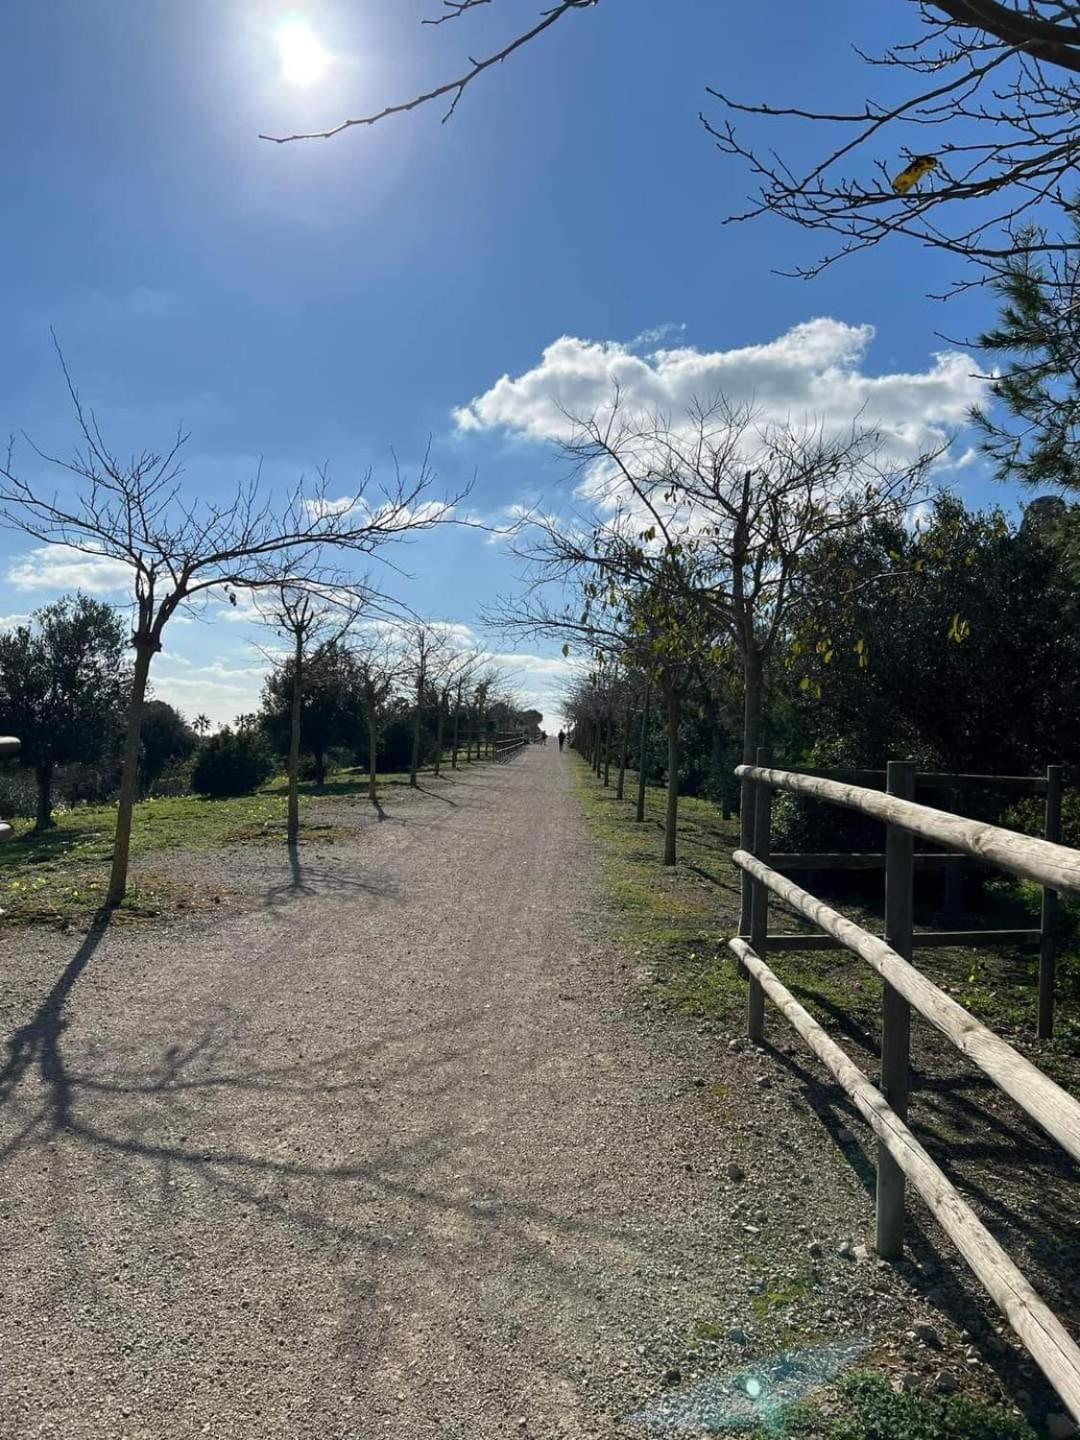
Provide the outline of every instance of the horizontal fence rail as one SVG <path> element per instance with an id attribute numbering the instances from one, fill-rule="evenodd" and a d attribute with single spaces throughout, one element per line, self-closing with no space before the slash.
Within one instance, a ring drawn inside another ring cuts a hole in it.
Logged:
<path id="1" fill-rule="evenodd" d="M 1038 839 L 913 802 L 918 776 L 911 762 L 890 762 L 885 792 L 833 778 L 770 767 L 766 750 L 758 752 L 758 765 L 737 768 L 752 824 L 742 831 L 753 847 L 736 850 L 734 860 L 743 876 L 744 902 L 739 935 L 728 943 L 748 979 L 747 1026 L 751 1039 L 763 1039 L 765 999 L 771 1000 L 840 1083 L 877 1136 L 876 1248 L 885 1259 L 902 1254 L 906 1182 L 909 1178 L 1076 1419 L 1080 1423 L 1080 1348 L 907 1126 L 911 1011 L 929 1022 L 990 1079 L 1074 1160 L 1080 1162 L 1080 1103 L 915 967 L 912 953 L 922 945 L 981 945 L 1027 941 L 1040 943 L 1039 1034 L 1050 1034 L 1057 891 L 1080 893 L 1080 853 L 1059 844 L 1062 771 L 1051 765 L 1041 791 L 1022 777 L 1004 777 L 1003 789 L 1023 782 L 1046 798 L 1046 839 Z M 883 981 L 880 1084 L 876 1086 L 796 1000 L 766 962 L 768 950 L 843 948 L 870 964 Z M 915 932 L 912 918 L 915 870 L 945 867 L 956 851 L 961 862 L 977 860 L 1043 886 L 1042 925 L 1038 930 Z M 885 824 L 885 851 L 861 857 L 770 855 L 772 794 L 776 788 L 853 810 Z M 780 871 L 820 869 L 885 869 L 884 935 L 877 935 L 848 919 Z M 814 934 L 768 934 L 769 904 L 774 896 L 816 929 Z M 917 856 L 915 837 L 949 848 L 949 855 Z M 997 777 L 946 777 L 943 787 L 955 797 L 957 779 L 997 784 Z"/>
<path id="2" fill-rule="evenodd" d="M 528 736 L 523 732 L 513 732 L 515 733 L 495 734 L 492 743 L 492 757 L 497 760 L 507 760 L 528 746 Z"/>
<path id="3" fill-rule="evenodd" d="M 914 781 L 916 790 L 960 790 L 976 788 L 1005 793 L 1034 794 L 1046 794 L 1048 781 L 1044 776 L 1017 776 L 938 772 L 915 772 Z M 787 768 L 786 773 L 831 779 L 863 786 L 884 788 L 887 774 L 885 770 L 863 769 L 822 769 L 796 766 Z"/>
<path id="4" fill-rule="evenodd" d="M 1080 1162 L 1080 1103 L 901 956 L 882 939 L 871 934 L 744 851 L 736 851 L 734 862 L 803 916 L 810 919 L 847 949 L 858 955 L 1006 1093 L 1076 1160 Z"/>
<path id="5" fill-rule="evenodd" d="M 1080 893 L 1080 852 L 1050 841 L 1027 836 L 983 822 L 974 821 L 878 791 L 798 773 L 753 766 L 739 766 L 735 772 L 739 777 L 852 809 L 887 824 L 895 824 L 914 836 L 958 850 L 972 858 L 1054 889 Z"/>

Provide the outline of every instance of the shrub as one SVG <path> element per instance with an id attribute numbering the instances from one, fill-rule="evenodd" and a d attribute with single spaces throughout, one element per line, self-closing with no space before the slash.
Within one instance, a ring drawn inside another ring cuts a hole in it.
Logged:
<path id="1" fill-rule="evenodd" d="M 252 794 L 270 775 L 274 769 L 271 753 L 262 734 L 252 729 L 234 731 L 227 727 L 208 738 L 200 748 L 191 777 L 192 788 L 199 794 L 216 797 Z"/>
<path id="2" fill-rule="evenodd" d="M 150 787 L 148 793 L 153 798 L 177 797 L 190 795 L 192 791 L 192 776 L 194 761 L 188 757 L 180 759 L 174 759 L 167 762 Z"/>

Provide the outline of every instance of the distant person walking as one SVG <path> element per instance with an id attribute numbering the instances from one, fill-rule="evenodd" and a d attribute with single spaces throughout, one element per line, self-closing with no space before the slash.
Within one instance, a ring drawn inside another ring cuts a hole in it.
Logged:
<path id="1" fill-rule="evenodd" d="M 560 752 L 562 752 L 564 748 L 565 738 L 565 734 L 561 729 L 558 733 L 558 744 Z"/>

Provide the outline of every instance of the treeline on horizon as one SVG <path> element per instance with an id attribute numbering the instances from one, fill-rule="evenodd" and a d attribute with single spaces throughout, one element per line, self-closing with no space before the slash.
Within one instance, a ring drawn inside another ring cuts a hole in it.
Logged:
<path id="1" fill-rule="evenodd" d="M 445 755 L 469 758 L 492 733 L 540 724 L 539 712 L 525 708 L 498 667 L 481 653 L 452 646 L 438 626 L 420 625 L 393 643 L 382 633 L 366 644 L 335 638 L 304 658 L 300 726 L 301 777 L 322 786 L 333 769 L 359 767 L 370 777 L 433 765 Z M 129 626 L 121 609 L 77 592 L 51 603 L 0 636 L 0 711 L 9 730 L 21 740 L 21 754 L 0 770 L 0 813 L 9 818 L 33 818 L 38 830 L 52 826 L 56 808 L 112 802 L 119 792 L 131 678 Z M 196 794 L 220 796 L 248 794 L 285 768 L 291 739 L 295 660 L 287 656 L 271 666 L 264 681 L 259 709 L 215 730 L 204 712 L 190 718 L 160 697 L 146 700 L 142 712 L 138 790 L 140 799 Z M 414 644 L 417 632 L 426 636 L 420 657 Z"/>
<path id="2" fill-rule="evenodd" d="M 804 572 L 813 573 L 814 605 L 783 634 L 765 679 L 761 736 L 777 765 L 883 770 L 888 759 L 913 759 L 920 770 L 997 775 L 1038 775 L 1051 763 L 1067 766 L 1067 780 L 1080 780 L 1080 628 L 1071 535 L 1080 521 L 1080 507 L 1054 497 L 1034 501 L 1017 517 L 998 508 L 971 510 L 955 497 L 939 496 L 918 523 L 876 518 L 818 546 L 803 558 Z M 718 639 L 700 646 L 698 658 L 676 660 L 678 715 L 674 738 L 663 693 L 661 660 L 648 669 L 602 649 L 565 701 L 578 748 L 593 759 L 598 743 L 617 767 L 625 749 L 631 769 L 642 763 L 648 783 L 667 784 L 674 754 L 678 795 L 706 797 L 737 814 L 740 790 L 734 773 L 744 751 L 744 687 L 738 657 Z M 775 842 L 786 851 L 854 848 L 873 839 L 857 815 L 802 803 L 787 795 L 775 797 Z M 1038 817 L 989 790 L 964 795 L 964 813 L 1038 830 Z M 1080 844 L 1080 802 L 1067 790 L 1065 843 Z"/>

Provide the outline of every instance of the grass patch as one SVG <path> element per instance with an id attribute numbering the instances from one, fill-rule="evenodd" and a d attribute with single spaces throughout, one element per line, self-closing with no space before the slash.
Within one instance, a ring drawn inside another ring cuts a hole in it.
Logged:
<path id="1" fill-rule="evenodd" d="M 810 1293 L 813 1285 L 812 1277 L 808 1274 L 800 1274 L 783 1281 L 755 1296 L 752 1302 L 753 1313 L 758 1320 L 765 1320 L 776 1311 L 789 1305 Z"/>
<path id="2" fill-rule="evenodd" d="M 46 925 L 87 927 L 104 905 L 108 877 L 105 869 L 70 866 L 60 873 L 40 872 L 24 878 L 8 876 L 0 885 L 0 906 L 6 923 L 20 926 Z M 207 908 L 220 901 L 221 895 L 196 892 L 192 887 L 178 885 L 165 875 L 144 875 L 130 884 L 124 901 L 111 913 L 119 923 L 156 919 L 164 915 Z"/>
<path id="3" fill-rule="evenodd" d="M 848 1376 L 839 1386 L 844 1411 L 824 1433 L 832 1440 L 1036 1440 L 1036 1432 L 1022 1419 L 997 1406 L 963 1396 L 950 1396 L 938 1399 L 910 1393 L 896 1393 L 884 1377 L 867 1372 Z"/>
<path id="4" fill-rule="evenodd" d="M 0 910 L 9 924 L 50 924 L 86 926 L 104 901 L 116 821 L 115 804 L 57 810 L 53 828 L 36 834 L 29 821 L 14 822 L 15 836 L 0 847 Z M 254 795 L 219 799 L 190 796 L 147 799 L 134 806 L 131 852 L 133 862 L 179 850 L 204 851 L 220 847 L 261 845 L 284 847 L 286 779 L 279 776 Z M 172 881 L 166 874 L 141 874 L 133 881 L 117 917 L 131 920 L 146 919 L 218 903 L 221 894 L 199 894 Z M 351 833 L 347 826 L 307 820 L 312 800 L 330 797 L 366 797 L 367 775 L 357 770 L 335 773 L 322 789 L 307 781 L 300 788 L 301 841 L 326 845 L 342 842 Z M 379 777 L 380 788 L 407 785 L 407 775 L 391 774 Z"/>

